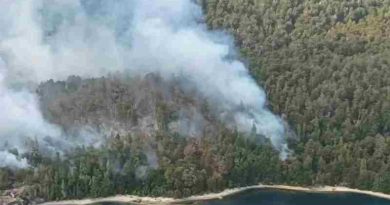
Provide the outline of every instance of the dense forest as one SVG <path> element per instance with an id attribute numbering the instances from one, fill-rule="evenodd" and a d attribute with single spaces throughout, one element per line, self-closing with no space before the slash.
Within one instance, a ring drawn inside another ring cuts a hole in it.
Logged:
<path id="1" fill-rule="evenodd" d="M 244 58 L 248 59 L 249 68 L 260 84 L 266 88 L 273 111 L 286 117 L 300 139 L 289 143 L 294 152 L 296 160 L 292 158 L 289 169 L 297 170 L 296 174 L 291 175 L 291 181 L 297 184 L 324 184 L 333 185 L 338 184 L 366 189 L 389 192 L 390 188 L 390 41 L 390 0 L 350 0 L 346 1 L 300 0 L 239 0 L 235 1 L 219 0 L 202 1 L 207 15 L 207 23 L 213 29 L 222 29 L 233 34 Z"/>
<path id="2" fill-rule="evenodd" d="M 152 74 L 144 78 L 120 79 L 113 77 L 84 80 L 74 76 L 63 82 L 50 81 L 42 84 L 38 90 L 46 119 L 64 127 L 69 133 L 74 132 L 71 128 L 78 124 L 88 125 L 108 132 L 106 142 L 101 147 L 83 147 L 51 157 L 44 156 L 39 151 L 39 144 L 30 141 L 32 151 L 25 156 L 33 168 L 25 170 L 0 169 L 0 190 L 27 185 L 26 198 L 39 196 L 48 200 L 106 196 L 116 194 L 128 194 L 181 197 L 233 187 L 262 183 L 279 183 L 297 185 L 338 185 L 390 193 L 390 0 L 332 0 L 202 0 L 207 24 L 212 30 L 222 30 L 234 35 L 236 44 L 255 79 L 266 89 L 271 110 L 284 118 L 295 133 L 295 137 L 289 137 L 289 146 L 293 153 L 286 161 L 281 161 L 277 153 L 266 139 L 253 133 L 246 134 L 227 128 L 208 108 L 208 102 L 192 90 L 181 90 L 180 80 L 167 82 Z M 207 125 L 202 126 L 187 124 L 198 117 L 197 113 L 201 113 Z M 184 117 L 187 127 L 193 127 L 183 133 L 178 122 Z"/>

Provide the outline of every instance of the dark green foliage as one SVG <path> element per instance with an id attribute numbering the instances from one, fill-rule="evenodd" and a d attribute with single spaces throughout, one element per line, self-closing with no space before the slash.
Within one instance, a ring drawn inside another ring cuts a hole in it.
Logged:
<path id="1" fill-rule="evenodd" d="M 50 200 L 77 199 L 88 197 L 101 197 L 119 194 L 129 194 L 155 196 L 166 196 L 181 197 L 204 193 L 211 191 L 220 191 L 228 187 L 249 185 L 256 184 L 257 181 L 274 182 L 281 180 L 281 169 L 282 165 L 278 158 L 278 154 L 268 145 L 257 145 L 237 133 L 226 130 L 220 130 L 224 134 L 215 139 L 191 139 L 172 137 L 161 133 L 156 138 L 157 154 L 159 158 L 159 166 L 155 167 L 148 162 L 145 150 L 137 142 L 136 137 L 118 137 L 113 139 L 105 146 L 97 149 L 93 148 L 80 148 L 62 157 L 58 156 L 54 159 L 46 159 L 45 163 L 37 164 L 33 170 L 23 173 L 23 177 L 19 181 L 31 186 L 30 191 L 36 197 L 40 197 Z M 10 179 L 6 170 L 1 170 L 0 176 L 5 179 Z M 2 188 L 6 188 L 10 184 L 4 184 Z"/>
<path id="2" fill-rule="evenodd" d="M 290 146 L 296 153 L 289 161 L 285 175 L 285 182 L 304 185 L 314 184 L 343 185 L 388 192 L 386 186 L 390 164 L 390 120 L 390 26 L 389 21 L 390 1 L 384 0 L 360 1 L 351 0 L 345 1 L 273 0 L 205 0 L 207 20 L 208 25 L 213 29 L 224 29 L 235 35 L 237 44 L 240 48 L 244 57 L 249 59 L 250 69 L 253 75 L 267 90 L 272 110 L 286 118 L 298 136 L 300 140 L 290 140 Z"/>
<path id="3" fill-rule="evenodd" d="M 10 171 L 5 169 L 3 170 L 0 169 L 0 190 L 8 188 L 12 183 L 10 179 Z"/>

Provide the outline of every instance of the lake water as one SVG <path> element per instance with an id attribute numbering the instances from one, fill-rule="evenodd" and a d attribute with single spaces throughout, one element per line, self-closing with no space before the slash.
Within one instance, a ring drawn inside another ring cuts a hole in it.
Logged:
<path id="1" fill-rule="evenodd" d="M 250 190 L 234 195 L 225 198 L 220 200 L 214 200 L 202 202 L 188 203 L 194 205 L 390 205 L 390 200 L 383 199 L 360 194 L 344 193 L 327 194 L 315 193 L 310 193 L 290 191 L 284 191 L 268 189 L 253 189 L 255 190 Z M 103 205 L 120 205 L 113 203 L 104 203 Z"/>
<path id="2" fill-rule="evenodd" d="M 226 198 L 221 200 L 217 200 L 201 203 L 201 205 L 390 205 L 390 200 L 381 199 L 365 195 L 347 193 L 325 194 L 315 193 L 311 193 L 288 191 L 277 191 L 268 189 L 257 189 L 255 190 L 251 190 L 235 195 Z"/>

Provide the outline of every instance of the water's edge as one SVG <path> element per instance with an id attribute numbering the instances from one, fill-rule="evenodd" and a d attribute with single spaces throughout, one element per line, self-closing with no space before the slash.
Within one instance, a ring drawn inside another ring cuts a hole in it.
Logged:
<path id="1" fill-rule="evenodd" d="M 180 199 L 161 197 L 144 197 L 128 195 L 120 195 L 111 197 L 103 198 L 92 199 L 74 200 L 63 201 L 49 202 L 44 203 L 41 205 L 85 205 L 97 203 L 111 202 L 118 203 L 148 204 L 158 204 L 162 205 L 175 204 L 186 203 L 198 201 L 203 201 L 208 200 L 219 199 L 236 194 L 253 189 L 266 189 L 285 190 L 302 192 L 317 193 L 354 193 L 372 196 L 376 197 L 390 200 L 390 194 L 349 188 L 336 186 L 335 187 L 329 186 L 308 187 L 304 187 L 284 185 L 265 185 L 259 184 L 259 185 L 243 187 L 239 188 L 229 189 L 219 193 L 211 193 L 203 195 L 198 195 Z"/>

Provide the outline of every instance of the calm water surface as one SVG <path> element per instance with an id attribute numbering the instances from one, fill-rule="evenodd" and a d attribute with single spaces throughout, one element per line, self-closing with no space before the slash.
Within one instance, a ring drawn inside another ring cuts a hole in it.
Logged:
<path id="1" fill-rule="evenodd" d="M 209 201 L 192 203 L 194 205 L 390 205 L 390 200 L 387 200 L 364 195 L 347 193 L 325 194 L 313 193 L 309 193 L 289 191 L 277 191 L 269 189 L 254 189 L 256 190 L 251 190 L 235 195 L 230 196 L 225 198 L 221 200 L 213 200 Z M 107 203 L 98 205 L 118 205 L 120 204 Z"/>
<path id="2" fill-rule="evenodd" d="M 326 194 L 298 192 L 288 191 L 262 190 L 252 190 L 235 195 L 221 200 L 217 200 L 201 203 L 199 204 L 206 205 L 390 205 L 390 200 L 387 200 L 364 195 L 347 193 Z"/>

